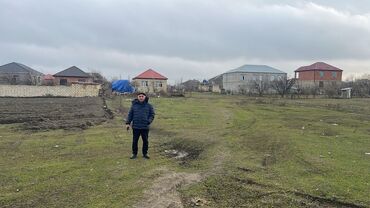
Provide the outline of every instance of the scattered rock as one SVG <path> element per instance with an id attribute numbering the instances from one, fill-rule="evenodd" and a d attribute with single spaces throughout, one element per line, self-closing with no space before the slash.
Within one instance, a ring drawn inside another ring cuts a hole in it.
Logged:
<path id="1" fill-rule="evenodd" d="M 169 157 L 174 157 L 176 159 L 181 159 L 186 157 L 190 154 L 184 151 L 181 151 L 173 149 L 174 150 L 166 150 L 164 151 L 166 155 L 171 156 Z"/>
<path id="2" fill-rule="evenodd" d="M 191 203 L 194 207 L 194 205 L 197 206 L 201 206 L 208 205 L 208 201 L 207 201 L 204 199 L 197 197 L 192 199 L 191 198 Z"/>

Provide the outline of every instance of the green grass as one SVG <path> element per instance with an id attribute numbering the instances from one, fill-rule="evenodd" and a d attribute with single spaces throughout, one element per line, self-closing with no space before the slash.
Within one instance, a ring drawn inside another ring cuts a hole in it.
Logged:
<path id="1" fill-rule="evenodd" d="M 81 131 L 56 130 L 45 132 L 29 132 L 16 130 L 15 125 L 0 125 L 0 207 L 129 207 L 142 198 L 143 191 L 166 170 L 181 172 L 208 173 L 207 177 L 199 183 L 179 188 L 185 207 L 192 207 L 191 198 L 198 197 L 204 199 L 209 207 L 311 207 L 355 205 L 370 207 L 369 193 L 370 187 L 370 156 L 364 154 L 370 151 L 370 108 L 368 99 L 337 100 L 321 99 L 311 99 L 293 100 L 200 94 L 193 93 L 191 97 L 179 98 L 152 98 L 151 102 L 156 110 L 156 118 L 150 133 L 150 150 L 151 160 L 129 160 L 131 145 L 131 133 L 124 130 L 122 116 L 118 115 L 110 122 Z M 184 149 L 193 156 L 180 161 L 167 157 L 163 152 L 168 149 Z M 106 101 L 111 109 L 118 109 L 119 99 Z M 127 109 L 130 105 L 129 100 L 123 99 L 123 107 Z"/>

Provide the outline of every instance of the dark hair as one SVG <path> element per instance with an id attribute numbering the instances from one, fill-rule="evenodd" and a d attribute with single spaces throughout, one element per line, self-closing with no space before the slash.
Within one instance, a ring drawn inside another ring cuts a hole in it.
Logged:
<path id="1" fill-rule="evenodd" d="M 144 93 L 142 92 L 141 92 L 137 94 L 137 96 L 140 95 L 148 96 Z"/>

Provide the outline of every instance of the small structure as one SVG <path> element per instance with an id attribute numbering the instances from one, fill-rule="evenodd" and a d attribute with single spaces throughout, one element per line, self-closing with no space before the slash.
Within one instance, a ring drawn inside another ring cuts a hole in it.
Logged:
<path id="1" fill-rule="evenodd" d="M 66 69 L 58 73 L 54 74 L 55 80 L 58 86 L 59 85 L 70 85 L 73 83 L 93 83 L 93 80 L 91 76 L 83 71 L 77 67 L 76 66 L 72 66 L 72 67 Z"/>
<path id="2" fill-rule="evenodd" d="M 209 92 L 210 90 L 209 82 L 207 80 L 203 80 L 199 85 L 199 91 L 202 92 Z"/>
<path id="3" fill-rule="evenodd" d="M 200 90 L 198 89 L 200 84 L 200 81 L 193 79 L 194 80 L 189 80 L 184 82 L 181 84 L 182 86 L 185 90 L 185 91 L 192 92 Z"/>
<path id="4" fill-rule="evenodd" d="M 42 85 L 53 86 L 55 85 L 55 77 L 54 79 L 53 75 L 49 74 L 45 74 L 47 75 L 42 76 Z"/>
<path id="5" fill-rule="evenodd" d="M 167 93 L 167 78 L 152 69 L 149 69 L 144 72 L 133 78 L 134 87 L 135 87 L 137 91 L 141 92 L 150 93 L 155 93 L 162 92 Z"/>
<path id="6" fill-rule="evenodd" d="M 40 85 L 41 83 L 41 78 L 43 74 L 25 65 L 19 63 L 14 62 L 0 66 L 0 84 L 11 85 Z"/>
<path id="7" fill-rule="evenodd" d="M 308 66 L 303 66 L 295 70 L 295 78 L 296 78 L 298 82 L 296 83 L 302 88 L 313 87 L 317 87 L 321 89 L 325 88 L 327 86 L 336 85 L 341 83 L 342 79 L 342 74 L 343 70 L 323 62 L 317 62 L 313 64 Z"/>
<path id="8" fill-rule="evenodd" d="M 341 98 L 343 98 L 350 99 L 352 95 L 351 94 L 352 88 L 348 87 L 349 88 L 342 88 L 341 91 Z"/>
<path id="9" fill-rule="evenodd" d="M 129 81 L 130 80 L 117 80 L 112 83 L 112 90 L 113 92 L 124 93 L 133 93 L 135 90 L 131 85 Z"/>
<path id="10" fill-rule="evenodd" d="M 218 76 L 212 78 L 208 80 L 210 87 L 211 92 L 218 93 L 224 93 L 223 85 L 222 80 L 223 82 L 223 74 L 219 75 L 216 75 Z"/>

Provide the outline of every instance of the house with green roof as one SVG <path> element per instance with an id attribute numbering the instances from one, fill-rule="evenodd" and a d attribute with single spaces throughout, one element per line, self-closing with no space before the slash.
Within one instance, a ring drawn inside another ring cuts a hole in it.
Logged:
<path id="1" fill-rule="evenodd" d="M 241 93 L 241 91 L 247 91 L 255 84 L 269 84 L 275 80 L 282 79 L 287 79 L 287 73 L 278 69 L 265 65 L 244 65 L 237 68 L 228 71 L 209 80 L 212 85 L 217 85 L 224 91 L 228 93 L 232 93 L 234 94 Z"/>

